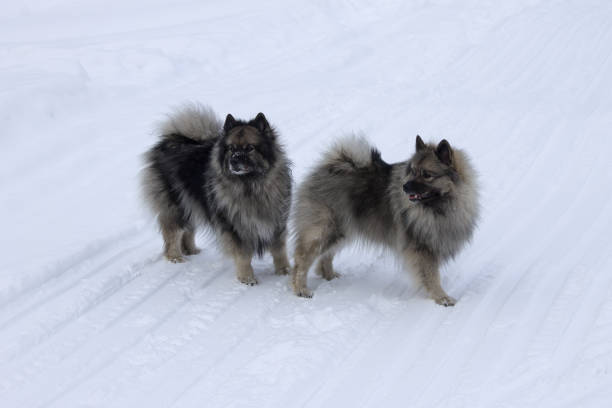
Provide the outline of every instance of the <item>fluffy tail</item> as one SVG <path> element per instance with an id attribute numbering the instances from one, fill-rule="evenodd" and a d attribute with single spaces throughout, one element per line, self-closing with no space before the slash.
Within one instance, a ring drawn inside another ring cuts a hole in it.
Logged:
<path id="1" fill-rule="evenodd" d="M 168 115 L 167 119 L 159 124 L 159 131 L 162 137 L 177 134 L 199 141 L 214 138 L 220 135 L 223 124 L 219 119 L 215 113 L 210 107 L 201 105 L 196 103 L 192 103 L 184 105 Z"/>
<path id="2" fill-rule="evenodd" d="M 334 170 L 339 172 L 352 171 L 356 169 L 370 166 L 373 161 L 380 158 L 380 152 L 370 144 L 363 135 L 359 135 L 351 134 L 336 141 L 328 151 L 324 154 L 324 162 Z"/>

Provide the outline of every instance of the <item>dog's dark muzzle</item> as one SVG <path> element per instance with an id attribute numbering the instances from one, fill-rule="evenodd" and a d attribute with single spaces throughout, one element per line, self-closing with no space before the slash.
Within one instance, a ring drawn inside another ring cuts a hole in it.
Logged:
<path id="1" fill-rule="evenodd" d="M 413 181 L 409 181 L 403 185 L 404 192 L 408 195 L 408 199 L 412 202 L 417 202 L 424 201 L 437 197 L 438 193 L 425 184 Z"/>
<path id="2" fill-rule="evenodd" d="M 245 153 L 240 152 L 236 152 L 231 155 L 229 162 L 229 166 L 230 172 L 236 175 L 241 175 L 250 173 L 254 169 L 248 157 Z"/>

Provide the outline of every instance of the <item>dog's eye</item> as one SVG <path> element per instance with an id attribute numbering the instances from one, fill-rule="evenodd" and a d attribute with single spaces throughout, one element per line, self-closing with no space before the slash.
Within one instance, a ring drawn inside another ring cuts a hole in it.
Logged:
<path id="1" fill-rule="evenodd" d="M 423 170 L 421 174 L 424 179 L 429 179 L 433 178 L 432 174 L 431 174 L 428 172 L 424 170 Z"/>
<path id="2" fill-rule="evenodd" d="M 246 152 L 250 152 L 254 150 L 254 146 L 250 144 L 246 146 L 245 149 Z"/>

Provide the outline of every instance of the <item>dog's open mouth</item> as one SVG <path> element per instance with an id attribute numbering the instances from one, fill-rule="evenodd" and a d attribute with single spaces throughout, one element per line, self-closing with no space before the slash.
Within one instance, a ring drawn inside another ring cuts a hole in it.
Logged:
<path id="1" fill-rule="evenodd" d="M 435 194 L 432 192 L 425 192 L 423 193 L 412 193 L 408 194 L 408 198 L 411 202 L 415 202 L 426 201 L 430 199 L 435 197 Z"/>

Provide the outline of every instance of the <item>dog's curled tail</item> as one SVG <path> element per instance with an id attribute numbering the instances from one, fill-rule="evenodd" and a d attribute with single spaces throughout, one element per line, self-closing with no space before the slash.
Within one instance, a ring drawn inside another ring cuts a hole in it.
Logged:
<path id="1" fill-rule="evenodd" d="M 163 121 L 158 125 L 159 133 L 162 137 L 178 134 L 197 141 L 215 138 L 220 135 L 223 125 L 216 114 L 210 107 L 195 103 L 188 103 L 176 109 Z"/>
<path id="2" fill-rule="evenodd" d="M 328 151 L 324 154 L 324 161 L 329 167 L 331 171 L 341 173 L 353 171 L 357 169 L 371 166 L 374 161 L 380 160 L 380 154 L 377 149 L 372 146 L 363 135 L 351 134 L 337 140 Z"/>

